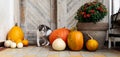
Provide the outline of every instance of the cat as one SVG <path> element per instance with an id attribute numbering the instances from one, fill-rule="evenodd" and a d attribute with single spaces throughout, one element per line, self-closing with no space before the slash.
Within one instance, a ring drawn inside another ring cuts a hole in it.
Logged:
<path id="1" fill-rule="evenodd" d="M 52 31 L 50 27 L 47 26 L 42 24 L 43 25 L 39 25 L 37 29 L 37 45 L 38 47 L 42 45 L 43 46 L 48 46 L 50 44 L 48 38 Z"/>

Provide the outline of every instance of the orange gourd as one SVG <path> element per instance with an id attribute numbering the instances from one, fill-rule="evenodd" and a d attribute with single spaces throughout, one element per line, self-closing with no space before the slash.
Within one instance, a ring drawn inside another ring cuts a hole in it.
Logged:
<path id="1" fill-rule="evenodd" d="M 28 46 L 29 42 L 27 39 L 24 39 L 23 42 L 22 40 L 23 46 Z"/>
<path id="2" fill-rule="evenodd" d="M 60 28 L 55 30 L 50 34 L 49 39 L 51 45 L 55 39 L 59 37 L 60 37 L 65 41 L 63 42 L 67 43 L 67 37 L 69 33 L 69 30 L 66 28 Z"/>
<path id="3" fill-rule="evenodd" d="M 93 39 L 93 37 L 88 34 L 88 36 L 92 39 L 89 39 L 86 43 L 86 48 L 90 51 L 94 51 L 98 49 L 99 44 L 97 40 Z"/>
<path id="4" fill-rule="evenodd" d="M 83 40 L 83 36 L 82 32 L 75 30 L 73 31 L 71 31 L 68 36 L 67 43 L 68 43 L 68 47 L 72 50 L 76 50 L 74 51 L 81 50 L 83 47 L 84 41 Z"/>
<path id="5" fill-rule="evenodd" d="M 19 40 L 23 40 L 24 38 L 24 34 L 22 29 L 18 26 L 17 27 L 17 23 L 13 28 L 12 26 L 12 29 L 8 32 L 7 39 L 12 41 L 17 42 Z"/>

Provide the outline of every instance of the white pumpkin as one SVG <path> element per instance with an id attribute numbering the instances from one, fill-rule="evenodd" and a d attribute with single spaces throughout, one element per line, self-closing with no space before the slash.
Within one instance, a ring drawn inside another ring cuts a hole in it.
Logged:
<path id="1" fill-rule="evenodd" d="M 6 47 L 10 47 L 11 46 L 11 42 L 13 41 L 10 40 L 6 40 L 4 43 L 5 48 Z"/>
<path id="2" fill-rule="evenodd" d="M 53 49 L 56 50 L 61 51 L 59 50 L 64 50 L 66 48 L 66 44 L 65 43 L 61 38 L 58 38 L 54 40 L 52 46 Z"/>
<path id="3" fill-rule="evenodd" d="M 12 48 L 16 48 L 16 43 L 14 42 L 12 42 L 10 47 Z"/>
<path id="4" fill-rule="evenodd" d="M 22 48 L 23 47 L 23 43 L 19 42 L 17 45 L 17 48 Z"/>

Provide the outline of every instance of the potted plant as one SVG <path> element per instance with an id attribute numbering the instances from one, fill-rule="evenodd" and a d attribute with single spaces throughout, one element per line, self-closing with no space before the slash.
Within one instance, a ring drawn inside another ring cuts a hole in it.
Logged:
<path id="1" fill-rule="evenodd" d="M 106 23 L 96 23 L 98 22 L 102 20 L 103 20 L 103 19 L 107 14 L 107 8 L 105 7 L 106 6 L 101 3 L 96 1 L 93 2 L 90 2 L 86 3 L 79 8 L 77 12 L 77 15 L 75 17 L 76 20 L 78 20 L 77 29 L 83 32 L 85 37 L 84 39 L 86 39 L 84 40 L 88 39 L 87 35 L 85 34 L 86 32 L 91 34 L 99 43 L 100 45 L 99 44 L 99 49 L 101 49 L 103 47 L 106 35 L 106 31 L 108 28 L 108 24 Z"/>
<path id="2" fill-rule="evenodd" d="M 98 2 L 89 2 L 87 3 L 86 3 L 79 8 L 77 12 L 77 16 L 76 14 L 75 19 L 79 20 L 77 21 L 80 22 L 91 22 L 95 23 L 98 22 L 104 18 L 107 14 L 107 9 L 106 8 L 102 3 Z"/>
<path id="3" fill-rule="evenodd" d="M 76 14 L 75 19 L 79 20 L 78 21 L 78 25 L 77 23 L 78 30 L 79 29 L 85 30 L 83 29 L 87 30 L 86 29 L 91 29 L 89 30 L 93 29 L 91 30 L 97 30 L 101 29 L 104 30 L 104 28 L 107 29 L 108 24 L 104 23 L 106 24 L 102 23 L 103 24 L 99 23 L 96 23 L 102 20 L 107 14 L 107 8 L 105 7 L 106 6 L 101 3 L 102 2 L 94 1 L 92 2 L 90 2 L 86 3 L 79 8 L 77 12 L 77 16 Z M 80 29 L 79 27 L 80 25 Z M 88 27 L 89 25 L 89 28 Z M 100 28 L 101 27 L 103 28 Z"/>

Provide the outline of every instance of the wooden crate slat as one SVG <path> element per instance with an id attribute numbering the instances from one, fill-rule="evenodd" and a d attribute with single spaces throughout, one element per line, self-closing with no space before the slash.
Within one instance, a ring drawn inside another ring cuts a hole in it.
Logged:
<path id="1" fill-rule="evenodd" d="M 50 26 L 50 2 L 48 0 L 44 1 L 40 0 L 27 0 L 26 9 L 26 25 L 27 23 L 27 22 L 32 24 L 35 24 L 37 26 L 40 24 L 44 24 Z M 48 3 L 49 2 L 49 4 L 45 4 Z M 32 21 L 34 23 L 31 23 Z M 28 20 L 29 20 L 29 21 L 28 22 Z M 28 27 L 28 29 L 29 29 L 29 28 Z M 31 22 L 30 22 L 30 21 L 31 21 Z"/>
<path id="2" fill-rule="evenodd" d="M 57 28 L 66 27 L 67 27 L 67 20 L 66 22 L 67 18 L 67 14 L 66 16 L 67 13 L 66 9 L 67 11 L 67 3 L 66 5 L 67 0 L 57 0 Z"/>
<path id="3" fill-rule="evenodd" d="M 79 23 L 77 24 L 78 30 L 89 31 L 106 31 L 108 28 L 108 23 L 95 23 L 97 24 L 93 23 Z"/>

